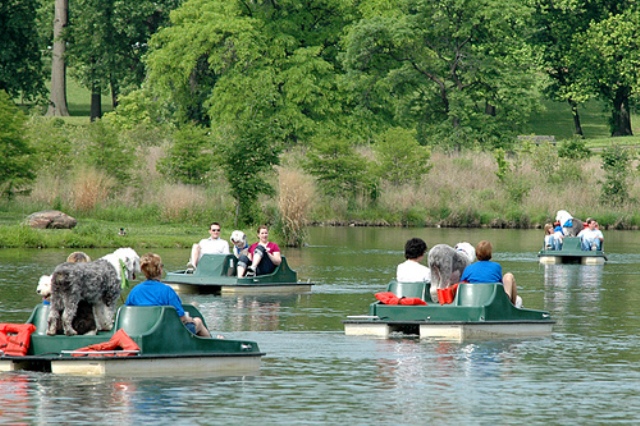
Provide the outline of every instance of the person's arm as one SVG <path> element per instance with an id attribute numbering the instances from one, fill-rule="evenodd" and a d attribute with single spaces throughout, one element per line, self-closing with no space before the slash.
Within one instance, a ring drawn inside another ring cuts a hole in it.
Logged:
<path id="1" fill-rule="evenodd" d="M 271 252 L 268 244 L 267 250 L 267 254 L 270 258 L 273 264 L 277 266 L 280 265 L 282 260 L 280 250 L 278 246 L 274 244 L 274 245 L 270 247 L 275 251 Z"/>

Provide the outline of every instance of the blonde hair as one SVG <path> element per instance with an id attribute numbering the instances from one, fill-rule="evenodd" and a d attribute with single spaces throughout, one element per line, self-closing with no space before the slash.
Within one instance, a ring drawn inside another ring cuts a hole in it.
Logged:
<path id="1" fill-rule="evenodd" d="M 162 273 L 162 260 L 160 256 L 154 253 L 145 253 L 140 259 L 140 266 L 141 270 L 144 274 L 147 279 L 157 279 L 161 277 Z"/>
<path id="2" fill-rule="evenodd" d="M 554 233 L 549 231 L 553 231 L 553 225 L 549 224 L 545 224 L 544 229 L 544 231 L 545 235 L 550 234 Z"/>
<path id="3" fill-rule="evenodd" d="M 86 253 L 82 252 L 73 252 L 68 256 L 66 261 L 72 263 L 82 263 L 89 262 L 92 260 L 91 259 Z"/>

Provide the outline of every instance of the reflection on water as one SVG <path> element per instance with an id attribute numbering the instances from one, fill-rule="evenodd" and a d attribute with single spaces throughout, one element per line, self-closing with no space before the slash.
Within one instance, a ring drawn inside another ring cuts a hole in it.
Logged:
<path id="1" fill-rule="evenodd" d="M 197 304 L 210 329 L 231 338 L 254 340 L 266 354 L 259 377 L 171 377 L 171 371 L 155 378 L 93 378 L 59 377 L 43 373 L 0 373 L 0 424 L 88 423 L 103 424 L 221 424 L 355 424 L 601 424 L 637 422 L 640 405 L 637 388 L 640 377 L 637 331 L 640 327 L 640 234 L 632 232 L 606 232 L 609 262 L 603 266 L 540 265 L 537 256 L 541 231 L 487 230 L 326 228 L 312 228 L 309 248 L 284 250 L 289 262 L 302 279 L 318 283 L 308 294 L 219 296 L 207 295 L 183 295 L 184 302 Z M 516 276 L 526 307 L 549 310 L 557 322 L 552 336 L 533 339 L 457 342 L 404 338 L 386 340 L 344 335 L 341 321 L 350 315 L 366 313 L 375 293 L 385 288 L 403 257 L 403 242 L 416 235 L 431 245 L 492 240 L 498 261 Z M 67 257 L 69 250 L 0 250 L 0 322 L 24 322 L 39 299 L 35 291 L 39 276 L 49 272 Z M 168 270 L 182 268 L 188 256 L 188 250 L 158 250 Z M 89 253 L 94 259 L 106 254 L 108 250 L 94 250 Z"/>

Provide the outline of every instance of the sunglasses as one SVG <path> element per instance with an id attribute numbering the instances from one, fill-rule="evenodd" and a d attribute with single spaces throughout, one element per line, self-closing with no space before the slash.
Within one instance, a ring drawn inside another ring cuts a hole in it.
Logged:
<path id="1" fill-rule="evenodd" d="M 219 232 L 222 230 L 220 229 L 211 229 L 212 232 Z"/>

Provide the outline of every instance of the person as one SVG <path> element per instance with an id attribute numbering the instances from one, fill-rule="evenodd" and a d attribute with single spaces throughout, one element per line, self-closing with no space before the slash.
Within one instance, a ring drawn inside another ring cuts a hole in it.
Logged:
<path id="1" fill-rule="evenodd" d="M 268 241 L 269 232 L 267 226 L 263 225 L 258 228 L 257 234 L 259 241 L 251 245 L 248 250 L 248 255 L 241 255 L 238 260 L 237 275 L 239 278 L 245 276 L 265 275 L 273 272 L 282 261 L 280 249 L 277 244 Z"/>
<path id="2" fill-rule="evenodd" d="M 181 320 L 191 333 L 204 337 L 211 337 L 210 333 L 204 325 L 203 321 L 199 317 L 193 318 L 183 309 L 181 300 L 175 291 L 169 286 L 160 281 L 163 271 L 163 264 L 160 256 L 154 253 L 147 253 L 140 258 L 140 267 L 146 278 L 146 280 L 135 286 L 130 292 L 125 302 L 126 306 L 173 306 Z"/>
<path id="3" fill-rule="evenodd" d="M 66 262 L 75 263 L 77 263 L 90 262 L 91 260 L 89 256 L 86 253 L 77 251 L 70 254 L 67 258 Z"/>
<path id="4" fill-rule="evenodd" d="M 491 261 L 492 255 L 492 246 L 490 242 L 486 240 L 482 240 L 476 246 L 476 257 L 478 261 L 467 266 L 463 272 L 460 281 L 475 284 L 499 282 L 503 284 L 504 289 L 511 302 L 518 308 L 522 307 L 522 298 L 517 295 L 517 288 L 515 278 L 512 273 L 507 273 L 503 276 L 501 264 Z"/>
<path id="5" fill-rule="evenodd" d="M 597 222 L 591 218 L 586 219 L 586 227 L 577 235 L 580 239 L 581 243 L 581 249 L 585 251 L 596 250 L 601 251 L 603 242 L 603 235 L 598 226 Z"/>
<path id="6" fill-rule="evenodd" d="M 193 245 L 189 262 L 187 266 L 187 271 L 192 271 L 196 269 L 199 261 L 204 254 L 230 254 L 229 245 L 227 241 L 220 238 L 221 226 L 218 222 L 213 222 L 209 227 L 210 237 L 206 239 L 202 239 L 199 243 Z"/>
<path id="7" fill-rule="evenodd" d="M 555 222 L 554 225 L 554 231 L 553 235 L 554 243 L 554 250 L 562 250 L 564 235 L 563 227 L 561 226 L 560 222 Z"/>
<path id="8" fill-rule="evenodd" d="M 421 263 L 424 258 L 428 248 L 424 240 L 417 238 L 411 238 L 405 244 L 404 252 L 405 261 L 397 266 L 396 279 L 399 282 L 430 282 L 431 278 L 430 269 Z"/>
<path id="9" fill-rule="evenodd" d="M 545 250 L 554 250 L 554 230 L 553 225 L 552 225 L 548 223 L 544 225 L 544 246 Z"/>

